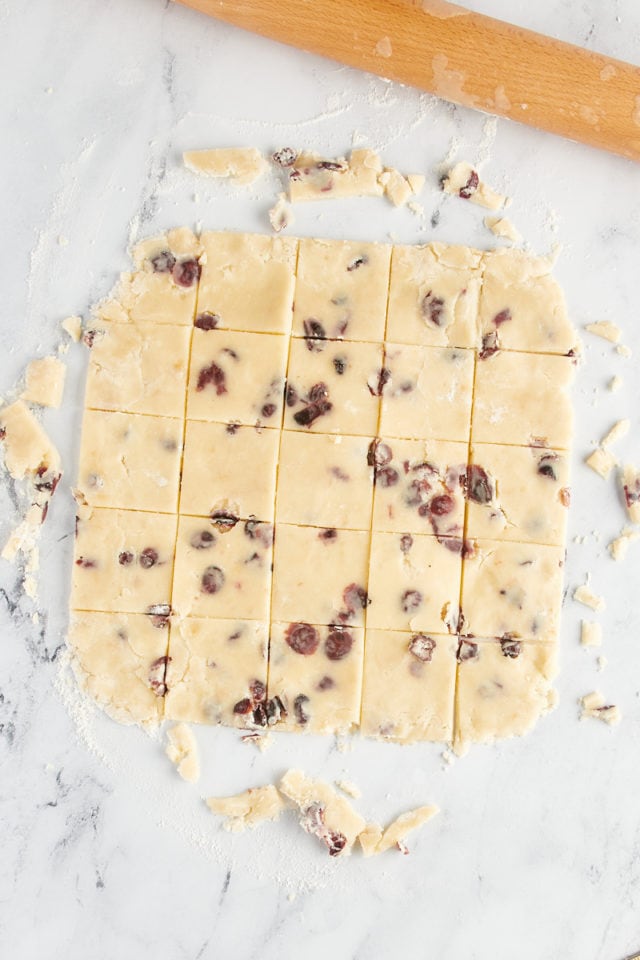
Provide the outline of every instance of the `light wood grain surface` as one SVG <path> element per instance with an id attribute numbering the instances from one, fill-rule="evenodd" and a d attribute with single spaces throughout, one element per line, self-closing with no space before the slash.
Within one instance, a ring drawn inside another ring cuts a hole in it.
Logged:
<path id="1" fill-rule="evenodd" d="M 441 0 L 294 0 L 178 0 L 185 4 L 219 19 L 276 40 L 426 90 L 452 102 L 502 116 L 640 161 L 640 68 L 465 10 Z"/>

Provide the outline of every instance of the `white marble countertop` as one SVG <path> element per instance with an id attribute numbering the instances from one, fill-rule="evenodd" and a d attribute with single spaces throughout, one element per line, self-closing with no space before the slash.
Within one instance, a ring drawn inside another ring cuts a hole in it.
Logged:
<path id="1" fill-rule="evenodd" d="M 437 188 L 437 168 L 447 156 L 483 161 L 486 178 L 514 198 L 508 214 L 537 252 L 563 247 L 556 269 L 577 325 L 602 318 L 618 322 L 634 355 L 628 360 L 588 334 L 575 393 L 578 418 L 567 583 L 572 587 L 591 573 L 593 588 L 607 598 L 602 651 L 586 651 L 577 643 L 581 610 L 568 598 L 564 606 L 559 706 L 528 738 L 474 751 L 447 769 L 436 746 L 401 747 L 357 741 L 344 753 L 332 741 L 281 735 L 264 755 L 225 730 L 197 730 L 205 774 L 196 790 L 178 780 L 156 740 L 107 720 L 78 698 L 62 671 L 73 510 L 67 483 L 56 498 L 44 548 L 39 624 L 19 590 L 19 573 L 0 561 L 0 818 L 3 839 L 0 866 L 0 949 L 5 957 L 244 960 L 416 958 L 436 960 L 619 960 L 640 949 L 640 545 L 632 545 L 623 565 L 612 562 L 605 546 L 624 524 L 624 512 L 607 484 L 580 463 L 593 442 L 621 415 L 633 422 L 619 453 L 640 463 L 640 293 L 640 165 L 446 104 L 436 99 L 239 32 L 161 0 L 87 0 L 83 3 L 5 0 L 0 6 L 1 104 L 0 209 L 11 246 L 0 259 L 2 299 L 0 389 L 7 396 L 28 359 L 56 347 L 61 317 L 86 311 L 125 266 L 128 240 L 174 223 L 265 230 L 276 181 L 243 192 L 195 178 L 179 166 L 182 149 L 244 143 L 270 149 L 290 143 L 332 154 L 348 151 L 354 134 L 402 170 L 425 172 L 424 218 L 376 201 L 312 205 L 298 210 L 294 233 L 415 241 L 438 239 L 493 246 L 480 209 L 444 198 Z M 200 798 L 265 782 L 298 763 L 315 776 L 354 779 L 363 790 L 362 811 L 388 819 L 417 803 L 436 801 L 443 813 L 411 841 L 411 854 L 334 862 L 290 820 L 235 838 L 221 831 Z M 640 62 L 640 8 L 637 1 L 475 0 L 470 6 L 624 59 Z M 82 351 L 73 349 L 65 410 L 45 418 L 73 476 L 82 392 Z M 578 719 L 577 698 L 596 687 L 621 707 L 625 718 L 617 729 Z M 0 534 L 5 537 L 15 520 L 15 504 L 5 488 L 0 493 Z M 608 393 L 606 382 L 616 372 L 625 379 L 620 392 Z M 602 674 L 595 669 L 597 652 L 610 661 Z"/>

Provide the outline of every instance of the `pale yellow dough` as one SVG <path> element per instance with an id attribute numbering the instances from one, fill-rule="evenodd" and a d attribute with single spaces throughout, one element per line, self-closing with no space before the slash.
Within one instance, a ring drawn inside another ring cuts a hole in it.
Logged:
<path id="1" fill-rule="evenodd" d="M 296 202 L 323 199 L 340 199 L 359 196 L 383 196 L 383 187 L 378 178 L 383 168 L 377 153 L 367 149 L 353 149 L 348 160 L 340 158 L 330 161 L 315 154 L 302 153 L 297 156 L 295 163 L 289 174 L 289 189 L 291 202 Z"/>
<path id="2" fill-rule="evenodd" d="M 260 151 L 255 148 L 216 148 L 201 150 L 183 152 L 183 161 L 186 167 L 194 172 L 215 178 L 230 178 L 242 185 L 251 184 L 267 170 L 267 163 Z"/>
<path id="3" fill-rule="evenodd" d="M 580 698 L 579 702 L 582 708 L 580 716 L 580 719 L 590 718 L 597 719 L 611 726 L 617 725 L 622 718 L 621 710 L 615 705 L 607 703 L 603 695 L 599 691 L 595 691 Z"/>
<path id="4" fill-rule="evenodd" d="M 263 786 L 249 789 L 237 795 L 226 797 L 209 797 L 206 802 L 210 810 L 215 814 L 226 817 L 225 829 L 234 832 L 241 832 L 248 828 L 252 829 L 266 821 L 276 821 L 285 808 L 285 804 L 278 790 L 274 785 L 269 784 Z"/>
<path id="5" fill-rule="evenodd" d="M 366 821 L 358 814 L 344 797 L 340 797 L 333 788 L 319 780 L 314 780 L 308 777 L 299 770 L 289 770 L 282 778 L 279 785 L 280 792 L 298 808 L 301 826 L 308 832 L 315 836 L 327 845 L 331 856 L 345 856 L 349 855 L 358 836 L 366 826 Z"/>
<path id="6" fill-rule="evenodd" d="M 426 805 L 402 814 L 382 831 L 377 824 L 369 824 L 359 838 L 365 856 L 382 853 L 394 847 L 398 847 L 404 854 L 408 852 L 404 843 L 407 836 L 414 830 L 419 828 L 431 819 L 440 811 L 436 805 Z M 371 842 L 375 837 L 375 844 Z M 367 839 L 362 840 L 365 834 Z"/>
<path id="7" fill-rule="evenodd" d="M 634 523 L 640 523 L 640 469 L 630 464 L 626 464 L 622 467 L 620 479 L 620 484 L 623 497 L 629 519 Z"/>
<path id="8" fill-rule="evenodd" d="M 177 723 L 167 731 L 167 744 L 165 750 L 167 756 L 176 767 L 177 771 L 182 778 L 188 782 L 196 783 L 200 776 L 200 768 L 196 738 L 187 724 L 183 723 Z"/>
<path id="9" fill-rule="evenodd" d="M 3 433 L 4 445 L 4 459 L 6 468 L 14 479 L 33 478 L 41 471 L 60 475 L 61 471 L 60 457 L 57 450 L 38 421 L 23 401 L 19 400 L 10 405 L 0 408 L 0 429 Z"/>
<path id="10" fill-rule="evenodd" d="M 66 365 L 53 355 L 32 361 L 27 367 L 25 380 L 26 384 L 21 398 L 30 403 L 48 407 L 58 408 L 61 404 L 64 390 Z"/>
<path id="11" fill-rule="evenodd" d="M 481 180 L 471 164 L 462 160 L 449 170 L 442 182 L 442 187 L 445 192 L 455 195 L 491 210 L 498 210 L 504 206 L 507 198 L 497 193 Z"/>

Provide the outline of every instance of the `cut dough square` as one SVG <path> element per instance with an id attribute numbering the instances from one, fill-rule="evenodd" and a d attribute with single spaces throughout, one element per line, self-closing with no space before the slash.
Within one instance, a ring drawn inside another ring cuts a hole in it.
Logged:
<path id="1" fill-rule="evenodd" d="M 464 558 L 462 609 L 465 631 L 474 636 L 500 638 L 511 637 L 544 641 L 557 640 L 563 584 L 564 549 L 560 547 L 521 543 L 483 540 L 476 542 L 474 550 Z"/>
<path id="2" fill-rule="evenodd" d="M 223 330 L 206 330 L 196 329 L 193 334 L 189 384 L 187 398 L 187 415 L 189 419 L 268 426 L 279 428 L 280 424 L 287 359 L 288 340 L 282 336 L 257 334 Z"/>
<path id="3" fill-rule="evenodd" d="M 186 427 L 180 502 L 180 513 L 207 516 L 221 514 L 243 519 L 253 517 L 262 520 L 273 520 L 280 435 L 278 431 L 267 429 L 256 431 L 254 427 L 235 426 L 197 421 L 187 421 Z"/>
<path id="4" fill-rule="evenodd" d="M 478 303 L 482 274 L 482 252 L 466 247 L 433 243 L 422 246 L 395 246 L 392 253 L 387 332 L 387 339 L 399 343 L 430 346 L 475 347 L 478 340 Z"/>
<path id="5" fill-rule="evenodd" d="M 94 509 L 89 517 L 77 520 L 77 527 L 72 584 L 71 608 L 82 610 L 145 613 L 150 608 L 163 608 L 159 616 L 168 616 L 170 600 L 176 530 L 176 516 L 115 510 Z"/>
<path id="6" fill-rule="evenodd" d="M 361 731 L 364 735 L 403 742 L 422 740 L 448 742 L 452 740 L 453 730 L 457 637 L 432 634 L 414 634 L 396 631 L 367 629 Z"/>
<path id="7" fill-rule="evenodd" d="M 177 511 L 183 428 L 182 420 L 121 413 L 87 410 L 84 415 L 82 441 L 78 474 L 78 486 L 90 505 L 95 506 L 168 513 Z"/>
<path id="8" fill-rule="evenodd" d="M 271 524 L 255 521 L 235 522 L 232 517 L 229 524 L 222 521 L 214 523 L 201 518 L 183 516 L 179 518 L 172 606 L 180 617 L 197 616 L 228 619 L 269 620 L 273 529 Z"/>
<path id="9" fill-rule="evenodd" d="M 245 620 L 188 618 L 172 626 L 169 663 L 167 669 L 167 693 L 165 701 L 165 718 L 207 724 L 221 724 L 245 727 L 252 724 L 254 704 L 261 703 L 266 695 L 268 628 L 267 622 Z"/>
<path id="10" fill-rule="evenodd" d="M 277 503 L 277 514 L 279 522 L 325 527 L 369 530 L 373 495 L 373 468 L 368 464 L 370 443 L 366 437 L 339 436 L 285 431 L 282 435 L 279 463 Z"/>
<path id="11" fill-rule="evenodd" d="M 144 241 L 134 248 L 133 255 L 136 271 L 132 273 L 123 273 L 109 298 L 98 305 L 97 314 L 99 318 L 117 322 L 144 321 L 191 326 L 194 317 L 202 247 L 197 237 L 187 228 L 179 228 Z"/>
<path id="12" fill-rule="evenodd" d="M 475 382 L 475 393 L 472 424 L 472 440 L 481 442 L 523 445 L 536 444 L 558 449 L 566 449 L 570 446 L 573 427 L 573 414 L 569 390 L 574 374 L 572 359 L 566 357 L 504 352 L 500 351 L 487 359 L 478 361 Z"/>
<path id="13" fill-rule="evenodd" d="M 359 725 L 362 682 L 362 670 L 364 647 L 364 629 L 355 627 L 315 625 L 307 623 L 272 623 L 269 659 L 269 698 L 279 697 L 288 712 L 277 729 L 314 733 L 349 733 Z"/>
<path id="14" fill-rule="evenodd" d="M 367 610 L 367 629 L 373 628 L 404 631 L 427 631 L 441 633 L 452 611 L 458 607 L 460 595 L 461 557 L 461 541 L 449 540 L 450 549 L 433 536 L 413 535 L 409 547 L 401 535 L 390 533 L 374 533 L 372 537 L 369 580 L 369 593 L 370 605 Z"/>
<path id="15" fill-rule="evenodd" d="M 519 250 L 502 249 L 485 253 L 482 289 L 480 300 L 480 337 L 495 334 L 502 349 L 566 355 L 576 347 L 576 332 L 568 317 L 562 290 L 551 275 L 551 261 L 546 258 L 533 257 Z"/>
<path id="16" fill-rule="evenodd" d="M 362 624 L 366 602 L 369 541 L 369 532 L 348 530 L 328 531 L 312 527 L 304 527 L 278 523 L 276 527 L 272 605 L 271 616 L 273 621 L 297 622 L 302 621 L 314 624 L 328 624 L 335 623 Z"/>
<path id="17" fill-rule="evenodd" d="M 25 389 L 22 394 L 22 399 L 30 403 L 48 407 L 58 408 L 61 404 L 64 390 L 66 367 L 64 363 L 56 357 L 48 356 L 31 361 L 27 367 L 25 378 Z"/>
<path id="18" fill-rule="evenodd" d="M 182 418 L 184 414 L 186 382 L 189 356 L 190 327 L 141 322 L 126 324 L 101 321 L 94 324 L 86 338 L 91 347 L 85 398 L 85 404 L 88 408 Z"/>
<path id="19" fill-rule="evenodd" d="M 559 546 L 564 546 L 570 493 L 568 484 L 570 464 L 566 453 L 536 446 L 526 447 L 504 446 L 489 444 L 473 444 L 471 450 L 471 463 L 468 476 L 468 508 L 467 535 L 470 539 L 477 538 L 526 541 Z"/>
<path id="20" fill-rule="evenodd" d="M 431 533 L 441 536 L 462 538 L 465 507 L 463 489 L 463 481 L 466 474 L 468 449 L 467 444 L 433 440 L 380 440 L 372 445 L 370 457 L 375 464 L 376 480 L 374 497 L 373 530 L 402 533 Z"/>
<path id="21" fill-rule="evenodd" d="M 508 641 L 463 641 L 459 659 L 457 681 L 455 741 L 456 752 L 464 752 L 469 743 L 491 741 L 524 734 L 530 730 L 540 716 L 555 706 L 558 697 L 551 683 L 557 672 L 556 645 Z"/>
<path id="22" fill-rule="evenodd" d="M 386 315 L 391 247 L 378 244 L 310 239 L 302 239 L 300 243 L 297 266 L 293 320 L 293 335 L 303 337 L 311 331 L 330 339 L 376 341 L 384 339 Z"/>
<path id="23" fill-rule="evenodd" d="M 169 629 L 157 629 L 149 617 L 139 614 L 92 612 L 72 613 L 68 636 L 75 669 L 89 693 L 108 714 L 121 723 L 158 723 L 163 715 Z"/>
<path id="24" fill-rule="evenodd" d="M 294 239 L 237 233 L 203 233 L 204 259 L 198 294 L 197 314 L 211 316 L 219 327 L 240 331 L 271 333 L 289 333 L 291 328 L 295 267 L 298 241 Z"/>
<path id="25" fill-rule="evenodd" d="M 474 353 L 469 350 L 446 348 L 407 346 L 388 343 L 385 352 L 385 366 L 389 376 L 383 388 L 380 428 L 380 436 L 416 439 L 435 439 L 467 442 L 469 437 L 474 370 Z"/>
<path id="26" fill-rule="evenodd" d="M 330 341 L 318 339 L 291 339 L 284 424 L 286 429 L 373 437 L 377 432 L 382 372 L 382 345 L 362 342 Z"/>

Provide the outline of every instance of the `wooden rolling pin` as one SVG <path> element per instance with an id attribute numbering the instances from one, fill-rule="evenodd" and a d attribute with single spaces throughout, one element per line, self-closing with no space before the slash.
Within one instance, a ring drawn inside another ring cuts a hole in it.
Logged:
<path id="1" fill-rule="evenodd" d="M 183 3 L 219 19 L 310 52 L 426 90 L 452 102 L 508 118 L 640 161 L 640 68 L 470 11 L 441 0 L 254 0 L 178 0 Z"/>

